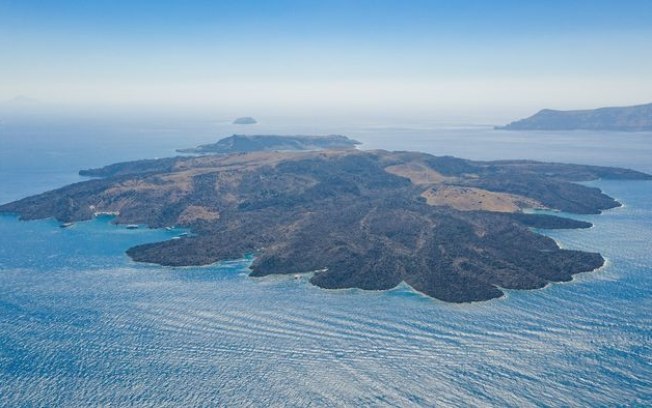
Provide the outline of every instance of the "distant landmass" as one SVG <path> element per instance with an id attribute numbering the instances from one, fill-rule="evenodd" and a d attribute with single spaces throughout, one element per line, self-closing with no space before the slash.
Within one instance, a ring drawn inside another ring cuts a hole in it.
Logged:
<path id="1" fill-rule="evenodd" d="M 242 117 L 235 119 L 233 122 L 233 124 L 244 125 L 256 124 L 258 122 L 252 117 Z"/>
<path id="2" fill-rule="evenodd" d="M 2 103 L 9 105 L 29 105 L 38 104 L 39 102 L 38 100 L 33 98 L 21 95 L 15 97 L 5 101 Z"/>
<path id="3" fill-rule="evenodd" d="M 545 109 L 528 118 L 516 121 L 496 129 L 515 130 L 593 130 L 616 131 L 652 131 L 652 104 L 623 107 L 608 107 L 590 110 L 582 110 L 564 111 Z"/>
<path id="4" fill-rule="evenodd" d="M 0 100 L 0 112 L 5 113 L 18 113 L 29 112 L 41 105 L 40 101 L 36 99 L 20 95 L 7 100 Z"/>
<path id="5" fill-rule="evenodd" d="M 342 135 L 315 136 L 287 136 L 265 135 L 233 135 L 233 136 L 222 139 L 215 143 L 200 146 L 192 148 L 178 149 L 177 151 L 183 153 L 228 153 L 262 151 L 302 151 L 332 149 L 348 149 L 352 148 L 361 143 Z"/>
<path id="6" fill-rule="evenodd" d="M 244 144 L 246 151 L 237 152 L 237 136 L 216 143 L 233 153 L 124 162 L 80 173 L 98 177 L 0 206 L 0 212 L 19 214 L 25 220 L 53 217 L 64 223 L 90 219 L 97 214 L 116 213 L 115 222 L 123 224 L 146 224 L 152 227 L 184 226 L 194 233 L 176 239 L 132 247 L 126 251 L 133 260 L 172 266 L 203 265 L 255 254 L 250 276 L 313 272 L 309 282 L 323 288 L 391 289 L 403 282 L 426 295 L 449 302 L 466 302 L 486 300 L 502 296 L 504 289 L 540 289 L 550 282 L 569 281 L 575 273 L 592 271 L 605 263 L 600 254 L 559 248 L 553 239 L 537 234 L 532 228 L 588 228 L 591 223 L 549 215 L 525 212 L 526 208 L 545 208 L 577 213 L 593 213 L 619 206 L 618 202 L 595 188 L 576 183 L 597 178 L 651 180 L 652 176 L 627 169 L 527 161 L 504 161 L 484 162 L 413 152 L 366 151 L 355 149 L 274 152 L 264 142 L 258 151 L 252 151 L 254 145 Z M 296 145 L 297 137 L 268 136 L 265 140 L 275 146 Z"/>

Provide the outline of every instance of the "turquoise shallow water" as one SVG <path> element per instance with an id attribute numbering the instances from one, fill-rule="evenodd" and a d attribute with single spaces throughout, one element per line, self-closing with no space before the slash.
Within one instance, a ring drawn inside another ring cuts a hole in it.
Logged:
<path id="1" fill-rule="evenodd" d="M 599 181 L 594 183 L 626 205 L 599 215 L 575 216 L 595 223 L 592 229 L 546 232 L 563 246 L 600 252 L 610 261 L 602 270 L 577 276 L 573 282 L 553 285 L 538 291 L 511 291 L 502 299 L 458 306 L 433 300 L 401 287 L 388 292 L 326 291 L 299 280 L 284 277 L 248 278 L 247 259 L 199 268 L 167 268 L 130 262 L 123 250 L 135 244 L 170 238 L 174 232 L 144 229 L 130 230 L 112 224 L 107 216 L 62 230 L 54 220 L 22 222 L 11 216 L 0 216 L 0 406 L 204 406 L 211 405 L 298 406 L 405 405 L 578 406 L 646 406 L 652 400 L 652 182 Z M 77 177 L 72 171 L 97 158 L 88 147 L 60 142 L 46 156 L 36 151 L 36 165 L 21 160 L 24 172 L 0 167 L 1 202 L 31 193 L 36 186 L 47 189 Z M 404 137 L 405 149 L 429 140 L 429 150 L 468 150 L 475 142 L 477 158 L 498 158 L 503 151 L 516 155 L 525 135 L 502 135 L 486 130 L 415 130 L 412 139 Z M 630 156 L 598 140 L 583 157 L 579 145 L 592 142 L 587 135 L 570 134 L 560 154 L 557 135 L 546 149 L 545 141 L 537 141 L 537 149 L 521 147 L 522 156 L 563 157 L 577 155 L 581 161 L 614 163 L 649 171 L 651 166 L 641 155 L 652 150 L 652 140 L 635 139 Z M 117 142 L 100 156 L 106 162 L 137 155 L 154 157 L 186 143 L 171 130 L 154 151 L 147 151 L 147 136 L 136 139 L 139 151 L 125 151 Z M 371 139 L 380 147 L 390 147 L 390 130 L 376 130 L 377 139 L 368 128 L 352 128 L 348 131 Z M 6 133 L 4 141 L 20 152 L 20 141 Z M 493 134 L 494 144 L 482 146 L 479 141 Z M 46 161 L 54 152 L 69 159 Z"/>

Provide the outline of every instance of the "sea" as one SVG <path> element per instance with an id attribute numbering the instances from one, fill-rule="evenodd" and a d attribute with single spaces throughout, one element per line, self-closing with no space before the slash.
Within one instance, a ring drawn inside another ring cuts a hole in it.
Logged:
<path id="1" fill-rule="evenodd" d="M 576 276 L 575 280 L 531 291 L 508 291 L 502 299 L 466 304 L 450 304 L 423 296 L 402 285 L 390 291 L 326 290 L 311 286 L 306 279 L 278 276 L 254 278 L 248 276 L 249 257 L 206 266 L 174 268 L 133 262 L 124 253 L 132 245 L 169 239 L 181 232 L 114 225 L 107 215 L 62 229 L 54 219 L 24 222 L 11 215 L 0 216 L 0 407 L 179 407 L 238 406 L 349 407 L 356 406 L 635 407 L 652 405 L 652 181 L 590 181 L 624 205 L 597 215 L 567 215 L 595 224 L 591 229 L 544 231 L 564 248 L 601 252 L 608 261 L 602 269 Z M 234 133 L 259 134 L 343 134 L 359 140 L 363 149 L 411 150 L 480 160 L 525 159 L 619 166 L 652 173 L 652 133 L 583 132 L 523 132 L 495 130 L 487 124 L 375 120 L 319 121 L 287 118 L 259 118 L 259 125 L 235 126 L 226 118 L 57 118 L 21 117 L 0 122 L 0 204 L 82 180 L 77 171 L 115 162 L 175 155 L 175 149 L 213 142 Z"/>

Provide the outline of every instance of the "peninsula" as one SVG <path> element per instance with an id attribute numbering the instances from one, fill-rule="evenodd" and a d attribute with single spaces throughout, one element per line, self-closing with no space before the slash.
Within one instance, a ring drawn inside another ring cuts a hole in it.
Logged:
<path id="1" fill-rule="evenodd" d="M 585 130 L 608 131 L 652 131 L 652 104 L 623 107 L 610 107 L 588 110 L 561 111 L 557 110 L 545 109 L 528 118 L 516 121 L 496 129 L 513 130 Z"/>
<path id="2" fill-rule="evenodd" d="M 526 161 L 502 161 L 484 162 L 413 152 L 348 149 L 297 151 L 269 151 L 266 142 L 261 150 L 238 152 L 233 137 L 212 146 L 230 145 L 219 154 L 179 157 L 121 163 L 82 172 L 95 178 L 0 206 L 0 212 L 16 213 L 24 220 L 53 217 L 64 223 L 89 219 L 99 212 L 116 212 L 115 222 L 123 224 L 146 224 L 153 228 L 175 225 L 191 228 L 193 233 L 179 239 L 136 246 L 126 251 L 133 260 L 174 266 L 207 264 L 255 253 L 250 276 L 316 271 L 309 282 L 323 288 L 391 289 L 403 282 L 426 295 L 449 302 L 465 302 L 486 300 L 502 296 L 504 289 L 536 289 L 552 282 L 571 280 L 573 274 L 591 271 L 603 265 L 601 254 L 559 248 L 553 240 L 534 231 L 543 228 L 587 228 L 589 223 L 555 216 L 522 212 L 527 208 L 545 208 L 585 214 L 620 206 L 601 190 L 575 183 L 599 178 L 650 180 L 650 175 L 626 169 Z M 282 136 L 257 136 L 274 146 L 285 140 Z M 298 137 L 288 137 L 285 142 L 292 146 Z"/>

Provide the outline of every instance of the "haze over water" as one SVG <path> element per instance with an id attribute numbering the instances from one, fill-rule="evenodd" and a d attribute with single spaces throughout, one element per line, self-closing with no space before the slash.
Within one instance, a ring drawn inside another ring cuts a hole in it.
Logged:
<path id="1" fill-rule="evenodd" d="M 120 406 L 295 405 L 370 405 L 641 406 L 652 404 L 652 257 L 649 252 L 652 239 L 652 182 L 597 181 L 592 183 L 623 202 L 624 206 L 599 215 L 573 216 L 595 223 L 592 229 L 546 232 L 565 247 L 601 252 L 609 261 L 600 271 L 579 275 L 572 283 L 554 284 L 537 291 L 509 291 L 505 298 L 473 304 L 453 305 L 426 298 L 404 287 L 382 293 L 356 290 L 328 291 L 288 277 L 248 278 L 247 259 L 199 268 L 168 268 L 131 262 L 123 252 L 132 245 L 170 238 L 179 232 L 141 229 L 127 230 L 103 217 L 62 230 L 54 220 L 22 222 L 11 216 L 0 216 L 0 406 Z M 211 142 L 234 133 L 343 134 L 364 141 L 363 148 L 414 150 L 479 159 L 523 158 L 619 166 L 652 172 L 652 135 L 578 132 L 532 133 L 495 131 L 486 126 L 380 121 L 328 122 L 270 119 L 252 127 L 236 127 L 220 120 L 94 120 L 90 121 L 7 121 L 0 129 L 0 203 L 80 180 L 76 170 L 126 160 L 173 155 L 176 148 Z"/>

